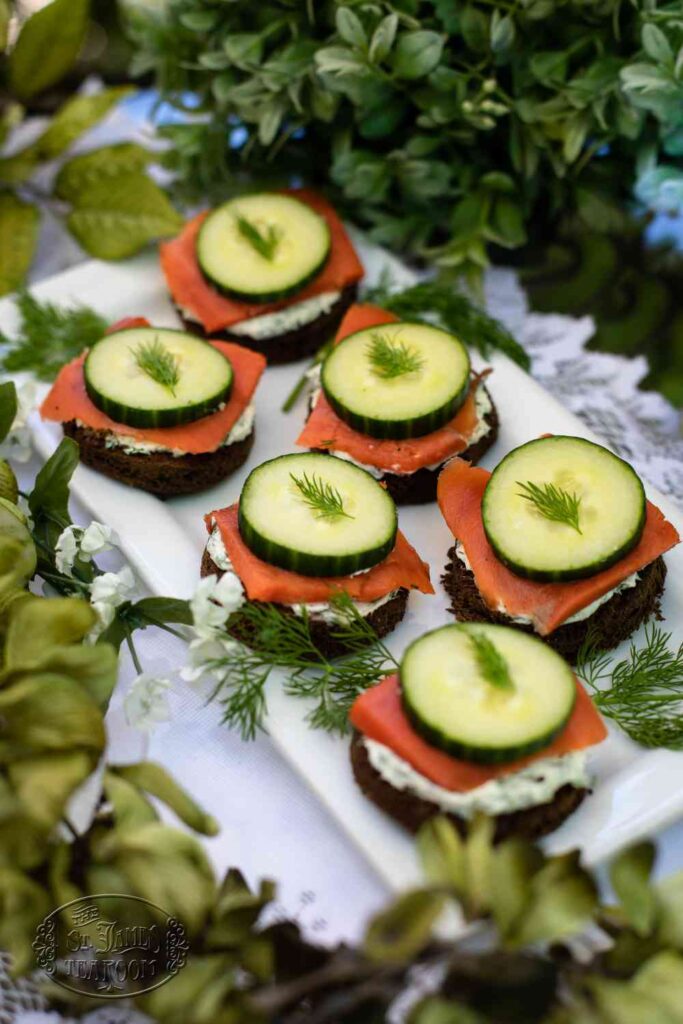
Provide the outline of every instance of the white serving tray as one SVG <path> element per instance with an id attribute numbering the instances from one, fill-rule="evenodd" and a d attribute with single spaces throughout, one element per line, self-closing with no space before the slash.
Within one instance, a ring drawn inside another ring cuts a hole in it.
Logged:
<path id="1" fill-rule="evenodd" d="M 125 553 L 153 593 L 189 597 L 199 577 L 199 563 L 205 540 L 203 513 L 236 501 L 247 472 L 264 460 L 292 450 L 304 416 L 303 401 L 288 416 L 280 412 L 281 404 L 306 365 L 300 363 L 266 370 L 257 394 L 256 442 L 249 461 L 233 478 L 198 496 L 163 502 L 107 479 L 82 466 L 74 476 L 74 493 L 95 517 L 110 524 L 120 536 Z M 642 750 L 612 727 L 608 740 L 594 755 L 596 782 L 594 794 L 547 842 L 552 850 L 580 847 L 589 863 L 601 861 L 623 846 L 683 817 L 683 754 Z M 300 773 L 389 886 L 398 889 L 417 883 L 421 877 L 412 840 L 361 796 L 352 779 L 346 742 L 309 729 L 305 723 L 306 702 L 286 697 L 274 678 L 270 683 L 268 731 L 280 752 Z M 61 303 L 81 302 L 90 305 L 112 321 L 128 315 L 143 315 L 158 325 L 178 325 L 154 254 L 118 265 L 91 261 L 35 286 L 36 296 Z M 500 437 L 483 464 L 492 468 L 509 449 L 544 432 L 571 433 L 597 440 L 583 424 L 505 356 L 494 355 L 490 388 L 501 415 Z M 396 655 L 416 636 L 447 621 L 447 600 L 438 580 L 452 539 L 435 505 L 400 509 L 400 527 L 431 567 L 436 596 L 411 594 L 407 618 L 388 640 Z M 668 554 L 669 577 L 662 611 L 677 643 L 683 641 L 683 546 Z M 395 281 L 410 283 L 412 274 L 389 255 L 357 238 L 358 247 L 370 281 L 388 266 Z M 45 424 L 34 414 L 30 424 L 39 451 L 47 457 L 62 437 L 56 424 Z M 13 302 L 0 300 L 0 329 L 11 334 L 17 323 Z M 650 496 L 682 531 L 683 517 L 667 499 L 650 489 Z M 216 713 L 206 708 L 207 731 L 216 729 Z M 475 367 L 484 365 L 475 353 Z M 209 785 L 221 784 L 214 776 Z"/>

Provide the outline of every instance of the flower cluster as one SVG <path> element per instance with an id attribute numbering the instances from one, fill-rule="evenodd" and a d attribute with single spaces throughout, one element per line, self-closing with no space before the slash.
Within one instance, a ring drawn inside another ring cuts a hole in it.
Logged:
<path id="1" fill-rule="evenodd" d="M 241 582 L 234 572 L 226 572 L 219 578 L 212 575 L 201 580 L 190 603 L 193 620 L 194 637 L 189 646 L 190 663 L 181 672 L 181 678 L 193 684 L 203 677 L 213 675 L 224 663 L 224 659 L 238 646 L 236 641 L 227 636 L 225 627 L 229 617 L 240 608 L 244 601 L 244 592 Z"/>

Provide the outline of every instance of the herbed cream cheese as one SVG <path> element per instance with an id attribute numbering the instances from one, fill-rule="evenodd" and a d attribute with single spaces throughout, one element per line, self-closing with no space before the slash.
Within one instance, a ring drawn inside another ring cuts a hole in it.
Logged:
<path id="1" fill-rule="evenodd" d="M 260 315 L 230 326 L 228 330 L 230 334 L 239 337 L 243 336 L 259 340 L 263 340 L 280 335 L 304 326 L 329 312 L 342 295 L 338 290 L 322 293 L 306 300 L 291 305 L 283 309 Z"/>
<path id="2" fill-rule="evenodd" d="M 491 428 L 490 424 L 486 422 L 485 418 L 492 408 L 492 401 L 484 386 L 480 384 L 477 389 L 475 396 L 475 405 L 477 416 L 477 423 L 472 433 L 468 439 L 468 447 L 473 445 L 490 432 Z M 413 471 L 407 473 L 393 466 L 382 468 L 362 463 L 340 449 L 330 448 L 335 457 L 345 460 L 363 469 L 377 479 L 382 478 L 387 471 L 397 475 L 412 475 Z M 443 459 L 438 462 L 422 467 L 433 471 L 437 470 L 447 461 Z M 320 392 L 318 388 L 314 393 L 311 400 L 314 405 Z"/>
<path id="3" fill-rule="evenodd" d="M 330 623 L 344 621 L 344 616 L 331 606 L 329 602 L 316 602 L 314 603 L 291 603 L 287 604 L 295 614 L 302 615 L 305 608 L 309 618 Z M 218 526 L 214 525 L 207 543 L 207 551 L 212 560 L 218 568 L 226 572 L 235 571 L 222 539 Z M 399 591 L 395 590 L 372 602 L 354 602 L 355 606 L 360 614 L 365 617 L 378 608 L 387 603 L 397 595 Z M 360 575 L 367 570 L 362 570 L 352 575 Z"/>
<path id="4" fill-rule="evenodd" d="M 436 804 L 444 811 L 470 818 L 479 812 L 491 815 L 508 813 L 548 803 L 564 785 L 570 784 L 578 788 L 588 788 L 590 784 L 586 751 L 576 751 L 565 755 L 540 759 L 515 772 L 487 782 L 467 792 L 454 792 L 439 786 L 422 775 L 390 749 L 374 740 L 363 738 L 371 765 L 393 789 L 410 792 L 415 796 Z"/>
<path id="5" fill-rule="evenodd" d="M 563 626 L 586 619 L 593 615 L 596 610 L 610 600 L 613 596 L 637 585 L 639 581 L 639 572 L 635 572 L 627 577 L 616 586 L 564 621 Z M 511 621 L 520 624 L 533 624 L 530 616 L 512 616 L 507 610 L 503 602 L 499 602 L 496 611 L 509 617 Z M 471 564 L 468 559 L 463 545 L 460 541 L 456 541 L 455 548 L 455 557 L 471 572 Z"/>
<path id="6" fill-rule="evenodd" d="M 187 455 L 186 451 L 166 447 L 158 443 L 144 441 L 128 435 L 121 435 L 111 432 L 107 436 L 105 443 L 107 448 L 123 447 L 125 454 L 151 454 L 157 452 L 163 452 L 168 453 L 177 458 Z M 226 447 L 244 440 L 252 432 L 256 413 L 255 406 L 253 402 L 247 406 L 226 437 L 219 447 Z"/>

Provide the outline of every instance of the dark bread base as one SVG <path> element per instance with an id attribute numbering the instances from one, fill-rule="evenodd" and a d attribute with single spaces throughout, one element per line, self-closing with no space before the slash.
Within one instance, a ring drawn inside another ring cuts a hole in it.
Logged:
<path id="1" fill-rule="evenodd" d="M 81 461 L 104 475 L 162 498 L 191 494 L 207 489 L 224 479 L 241 466 L 247 459 L 254 442 L 254 430 L 243 440 L 208 453 L 177 456 L 164 452 L 154 452 L 147 454 L 127 454 L 122 447 L 108 448 L 106 442 L 109 432 L 80 426 L 74 420 L 63 424 L 64 433 L 79 444 Z"/>
<path id="2" fill-rule="evenodd" d="M 438 478 L 443 467 L 448 460 L 434 469 L 422 468 L 411 474 L 401 474 L 385 473 L 377 480 L 385 486 L 397 505 L 418 504 L 430 503 L 436 500 Z M 492 409 L 485 415 L 485 420 L 490 430 L 474 444 L 462 452 L 458 453 L 458 457 L 476 465 L 497 440 L 499 429 L 499 417 L 492 400 Z M 321 453 L 334 454 L 324 449 L 313 449 Z"/>
<path id="3" fill-rule="evenodd" d="M 408 589 L 401 588 L 394 598 L 368 614 L 365 619 L 378 638 L 382 638 L 392 631 L 404 617 L 408 598 Z M 348 647 L 334 636 L 334 626 L 318 620 L 308 619 L 312 642 L 326 658 L 334 658 L 349 653 Z M 216 575 L 220 577 L 224 574 L 213 561 L 205 548 L 201 564 L 201 576 Z M 236 638 L 248 644 L 251 640 L 247 632 L 239 630 L 239 621 L 233 632 Z M 284 615 L 293 615 L 292 609 L 285 605 L 273 604 Z"/>
<path id="4" fill-rule="evenodd" d="M 443 813 L 438 804 L 423 799 L 407 791 L 397 789 L 383 779 L 370 762 L 362 735 L 356 732 L 352 739 L 350 753 L 354 777 L 363 794 L 385 813 L 410 832 L 415 833 L 429 819 Z M 497 843 L 512 836 L 535 841 L 558 828 L 582 802 L 589 791 L 567 784 L 559 789 L 552 800 L 544 804 L 517 811 L 496 816 L 494 838 Z M 446 814 L 461 834 L 466 831 L 467 821 L 458 815 Z"/>
<path id="5" fill-rule="evenodd" d="M 232 334 L 228 329 L 221 331 L 209 333 L 197 322 L 185 316 L 176 305 L 176 310 L 186 330 L 203 338 L 221 339 L 233 342 L 265 355 L 270 365 L 289 363 L 314 355 L 322 346 L 334 336 L 345 313 L 355 300 L 357 295 L 357 284 L 352 284 L 343 289 L 338 300 L 328 311 L 309 323 L 279 335 L 265 339 L 258 339 L 243 335 Z"/>
<path id="6" fill-rule="evenodd" d="M 660 605 L 667 569 L 661 556 L 641 570 L 638 584 L 615 595 L 586 619 L 561 626 L 543 639 L 571 663 L 575 662 L 579 651 L 589 631 L 593 633 L 597 646 L 606 650 L 613 648 L 626 639 L 644 622 L 652 616 L 660 618 Z M 487 606 L 478 589 L 473 575 L 455 555 L 455 548 L 450 548 L 447 566 L 441 580 L 451 600 L 450 610 L 459 621 L 482 621 L 511 626 L 528 633 L 536 633 L 532 626 L 514 623 L 507 615 L 492 610 Z"/>

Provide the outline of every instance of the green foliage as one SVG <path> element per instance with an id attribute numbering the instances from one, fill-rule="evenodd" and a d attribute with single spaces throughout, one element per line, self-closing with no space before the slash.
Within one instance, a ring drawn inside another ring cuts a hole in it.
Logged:
<path id="1" fill-rule="evenodd" d="M 491 246 L 516 247 L 524 242 L 528 225 L 548 224 L 560 210 L 577 209 L 579 195 L 605 195 L 621 204 L 630 195 L 639 162 L 651 151 L 665 159 L 680 145 L 679 114 L 683 91 L 683 24 L 677 4 L 596 0 L 584 2 L 533 0 L 511 5 L 505 0 L 390 0 L 381 4 L 337 2 L 326 4 L 217 4 L 204 0 L 170 0 L 162 13 L 139 14 L 133 26 L 139 70 L 154 69 L 163 98 L 181 108 L 194 93 L 206 122 L 164 128 L 174 144 L 168 158 L 186 194 L 220 196 L 237 189 L 244 169 L 270 182 L 275 158 L 281 175 L 293 172 L 332 188 L 337 200 L 382 243 L 436 260 L 442 266 L 477 275 Z M 231 148 L 222 126 L 233 117 L 245 124 L 248 138 Z"/>
<path id="2" fill-rule="evenodd" d="M 20 320 L 19 333 L 13 340 L 0 333 L 0 343 L 6 348 L 1 364 L 4 370 L 11 373 L 29 371 L 41 380 L 52 381 L 63 365 L 80 354 L 103 336 L 107 327 L 107 322 L 92 310 L 85 307 L 66 308 L 47 302 L 41 302 L 25 290 L 21 290 L 16 299 Z"/>
<path id="3" fill-rule="evenodd" d="M 62 79 L 75 61 L 85 40 L 89 17 L 90 0 L 54 0 L 50 4 L 33 14 L 24 25 L 9 58 L 8 66 L 10 86 L 17 97 L 22 100 L 29 99 Z"/>
<path id="4" fill-rule="evenodd" d="M 0 254 L 0 295 L 13 290 L 19 286 L 27 274 L 32 262 L 38 239 L 39 221 L 38 211 L 31 205 L 10 192 L 0 193 Z"/>

